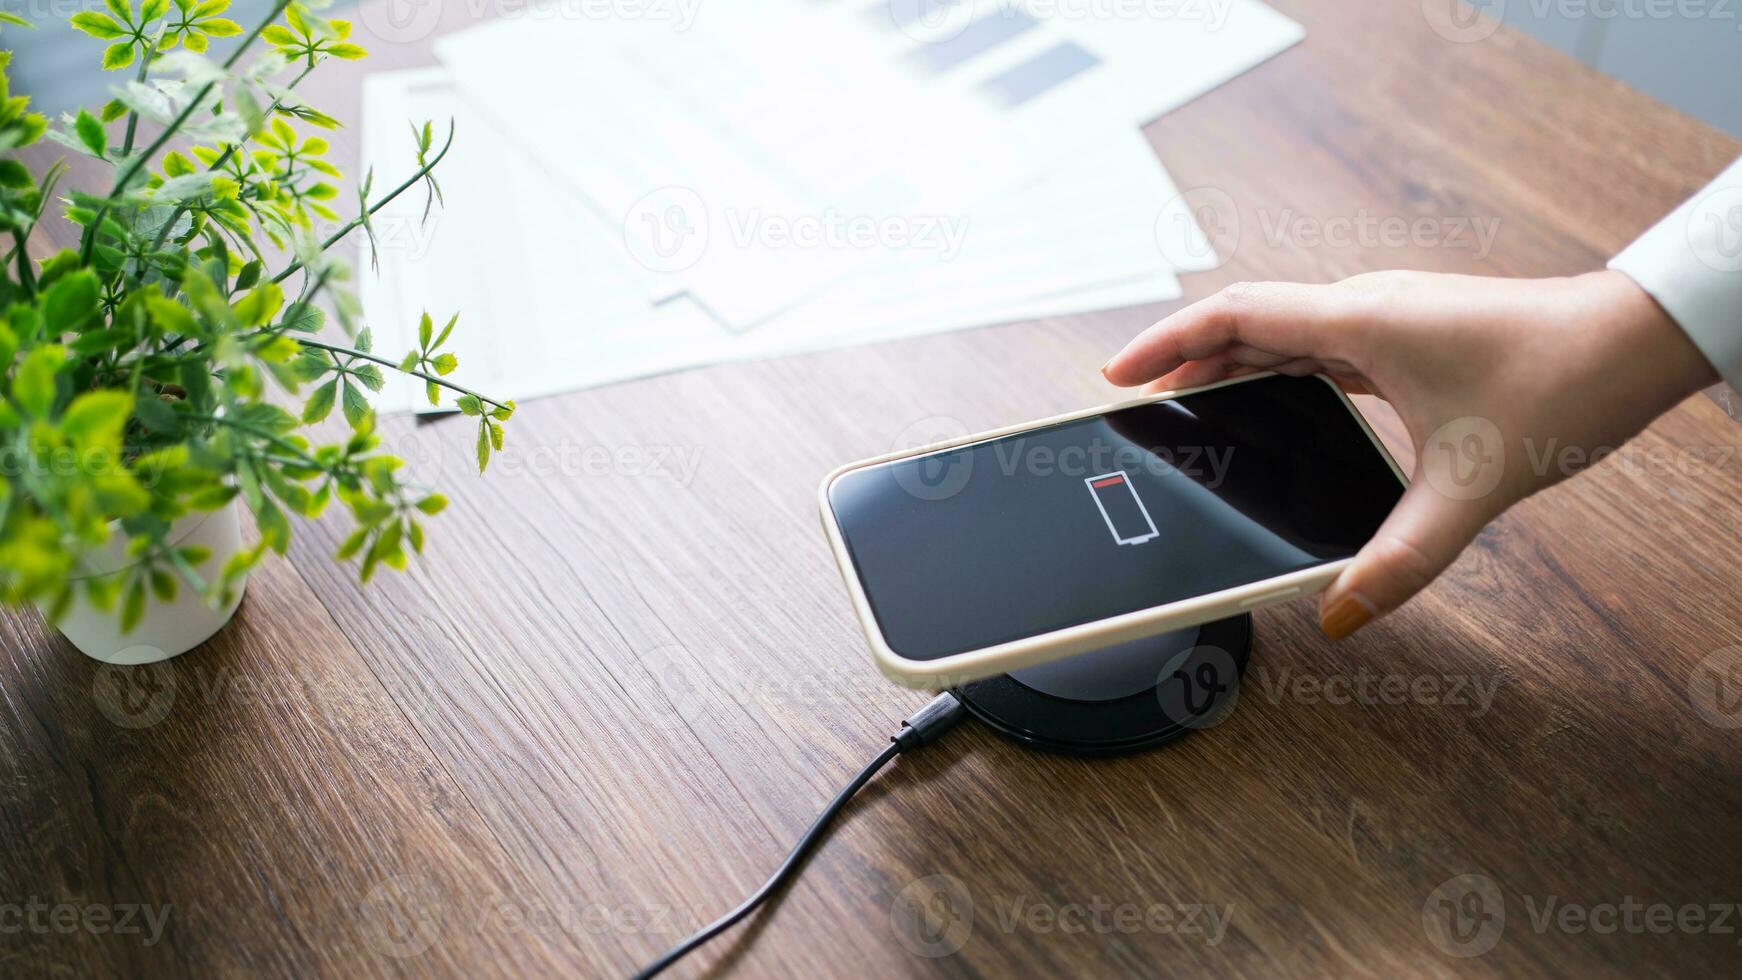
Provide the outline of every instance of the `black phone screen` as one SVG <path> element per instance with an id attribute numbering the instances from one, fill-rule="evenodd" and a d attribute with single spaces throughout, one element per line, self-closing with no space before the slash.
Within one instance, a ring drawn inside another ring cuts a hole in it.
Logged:
<path id="1" fill-rule="evenodd" d="M 1272 376 L 848 472 L 832 483 L 827 497 L 882 634 L 893 650 L 907 660 L 932 660 L 1251 583 L 1351 557 L 1374 534 L 1404 487 L 1341 398 L 1323 379 Z"/>

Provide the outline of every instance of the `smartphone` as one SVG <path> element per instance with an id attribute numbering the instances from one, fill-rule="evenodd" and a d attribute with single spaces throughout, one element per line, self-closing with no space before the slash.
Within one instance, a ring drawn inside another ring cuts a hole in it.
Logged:
<path id="1" fill-rule="evenodd" d="M 1404 475 L 1346 395 L 1329 378 L 1260 374 L 1025 424 L 843 466 L 826 477 L 819 492 L 823 523 L 880 670 L 907 686 L 936 689 L 1219 619 L 1325 588 L 1373 535 L 1407 486 Z"/>

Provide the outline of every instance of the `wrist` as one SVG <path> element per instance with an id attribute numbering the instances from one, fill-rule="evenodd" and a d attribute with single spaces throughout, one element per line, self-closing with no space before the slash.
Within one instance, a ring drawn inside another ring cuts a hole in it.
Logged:
<path id="1" fill-rule="evenodd" d="M 1588 280 L 1601 308 L 1600 318 L 1612 326 L 1615 334 L 1617 369 L 1636 376 L 1659 414 L 1721 379 L 1716 369 L 1673 318 L 1627 274 L 1612 269 L 1580 277 Z"/>

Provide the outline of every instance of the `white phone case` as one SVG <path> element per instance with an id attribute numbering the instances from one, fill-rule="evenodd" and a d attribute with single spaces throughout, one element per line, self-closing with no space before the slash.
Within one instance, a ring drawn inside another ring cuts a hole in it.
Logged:
<path id="1" fill-rule="evenodd" d="M 879 669 L 894 682 L 914 688 L 938 689 L 1228 617 L 1280 601 L 1318 592 L 1329 585 L 1350 562 L 1350 558 L 1225 590 L 1197 596 L 1030 637 L 923 662 L 903 657 L 890 648 L 876 621 L 828 498 L 833 483 L 848 472 L 952 449 L 1109 412 L 1273 376 L 1268 371 L 1194 388 L 1176 390 L 958 438 L 947 442 L 889 454 L 844 465 L 830 473 L 819 486 L 819 501 L 823 526 Z M 1403 486 L 1409 481 L 1359 411 L 1333 381 L 1320 375 L 1342 402 Z"/>

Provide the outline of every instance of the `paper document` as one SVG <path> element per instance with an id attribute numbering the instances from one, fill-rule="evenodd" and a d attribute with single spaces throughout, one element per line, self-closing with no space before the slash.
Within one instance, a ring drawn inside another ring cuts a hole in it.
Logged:
<path id="1" fill-rule="evenodd" d="M 684 295 L 658 304 L 647 299 L 650 272 L 636 263 L 620 230 L 603 221 L 564 181 L 506 142 L 455 92 L 441 69 L 372 75 L 365 88 L 365 155 L 384 184 L 408 170 L 404 121 L 454 117 L 459 137 L 439 169 L 447 204 L 419 226 L 424 200 L 411 193 L 377 214 L 380 274 L 363 273 L 364 312 L 382 350 L 410 349 L 420 313 L 462 312 L 460 378 L 469 385 L 520 399 L 723 360 L 773 355 L 986 324 L 1164 301 L 1179 296 L 1178 283 L 1152 238 L 1152 217 L 1177 195 L 1138 133 L 1128 130 L 1020 198 L 973 216 L 952 252 L 919 249 L 863 260 L 833 288 L 744 335 L 727 329 Z M 424 409 L 421 383 L 394 384 L 383 403 L 398 409 Z"/>
<path id="2" fill-rule="evenodd" d="M 498 117 L 506 134 L 584 196 L 606 222 L 619 224 L 640 264 L 655 271 L 652 299 L 685 293 L 734 331 L 750 331 L 823 292 L 867 262 L 866 249 L 850 240 L 891 224 L 958 224 L 985 201 L 1006 198 L 1070 166 L 1116 133 L 1207 90 L 1300 39 L 1301 28 L 1256 0 L 1171 0 L 1166 4 L 1057 3 L 1053 0 L 762 0 L 700 7 L 689 22 L 564 16 L 567 5 L 542 6 L 441 40 L 436 51 L 462 90 Z"/>

